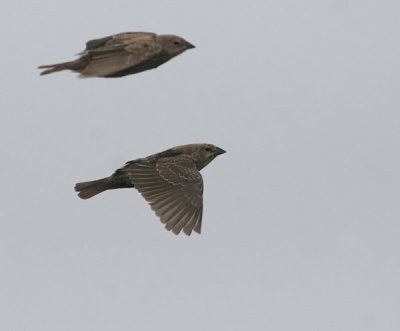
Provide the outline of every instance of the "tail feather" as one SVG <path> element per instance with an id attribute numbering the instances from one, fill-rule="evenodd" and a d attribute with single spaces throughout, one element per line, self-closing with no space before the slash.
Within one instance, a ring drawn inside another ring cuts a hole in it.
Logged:
<path id="1" fill-rule="evenodd" d="M 79 59 L 72 61 L 62 63 L 47 65 L 42 65 L 37 68 L 40 69 L 46 69 L 39 74 L 41 75 L 45 75 L 56 72 L 64 70 L 70 70 L 77 71 L 82 70 L 85 65 L 86 65 L 86 61 L 84 59 L 80 58 Z"/>
<path id="2" fill-rule="evenodd" d="M 102 179 L 86 182 L 77 183 L 75 186 L 75 191 L 79 192 L 78 196 L 83 199 L 88 199 L 110 188 L 108 180 L 108 178 L 104 178 Z"/>
<path id="3" fill-rule="evenodd" d="M 40 69 L 44 69 L 48 68 L 48 69 L 41 72 L 40 75 L 45 75 L 56 72 L 61 71 L 67 69 L 64 64 L 56 64 L 52 65 L 44 65 L 37 67 Z"/>

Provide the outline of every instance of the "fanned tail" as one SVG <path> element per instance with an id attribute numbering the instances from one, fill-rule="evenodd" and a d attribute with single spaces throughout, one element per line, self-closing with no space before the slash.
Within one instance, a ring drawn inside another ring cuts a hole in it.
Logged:
<path id="1" fill-rule="evenodd" d="M 92 181 L 77 183 L 75 186 L 75 191 L 79 192 L 78 196 L 83 199 L 88 199 L 102 192 L 111 188 L 110 185 L 108 178 L 105 178 L 101 179 Z"/>

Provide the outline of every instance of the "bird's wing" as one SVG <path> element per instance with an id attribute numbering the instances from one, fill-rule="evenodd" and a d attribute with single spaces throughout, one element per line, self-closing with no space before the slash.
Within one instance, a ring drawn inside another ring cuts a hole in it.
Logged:
<path id="1" fill-rule="evenodd" d="M 133 41 L 147 39 L 154 40 L 157 34 L 145 32 L 125 32 L 100 38 L 96 39 L 90 40 L 86 43 L 86 47 L 85 51 L 95 50 L 102 49 L 100 48 L 111 50 L 109 49 L 113 48 L 119 49 L 117 48 L 124 47 L 128 43 L 135 42 Z"/>
<path id="2" fill-rule="evenodd" d="M 162 223 L 166 224 L 166 229 L 171 230 L 178 235 L 182 229 L 186 235 L 190 235 L 193 230 L 199 233 L 201 232 L 202 210 L 203 180 L 192 159 L 185 157 L 176 157 L 172 158 L 166 158 L 158 160 L 156 164 L 152 164 L 145 162 L 141 162 L 130 164 L 126 169 L 129 177 L 131 181 L 150 205 L 160 219 Z"/>
<path id="3" fill-rule="evenodd" d="M 155 41 L 153 36 L 148 34 L 136 36 L 136 34 L 133 36 L 121 36 L 117 38 L 114 36 L 107 40 L 105 40 L 109 37 L 105 37 L 103 42 L 101 39 L 88 42 L 92 44 L 90 48 L 84 52 L 90 56 L 89 63 L 81 73 L 83 76 L 108 76 L 133 67 L 147 65 L 151 68 L 153 61 L 157 61 L 162 51 L 162 46 Z"/>

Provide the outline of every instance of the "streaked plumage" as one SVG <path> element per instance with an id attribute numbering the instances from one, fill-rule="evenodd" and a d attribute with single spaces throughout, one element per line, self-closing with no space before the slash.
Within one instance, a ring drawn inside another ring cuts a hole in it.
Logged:
<path id="1" fill-rule="evenodd" d="M 222 149 L 210 144 L 191 144 L 174 147 L 163 152 L 152 155 L 148 157 L 127 162 L 125 166 L 117 170 L 109 177 L 98 180 L 76 184 L 75 189 L 81 199 L 87 199 L 106 190 L 135 187 L 143 196 L 168 230 L 172 230 L 176 235 L 183 231 L 186 235 L 190 235 L 193 229 L 197 234 L 201 232 L 203 200 L 203 180 L 199 171 L 219 155 L 226 152 Z"/>
<path id="2" fill-rule="evenodd" d="M 68 62 L 50 65 L 45 65 L 39 66 L 39 69 L 47 69 L 41 72 L 42 75 L 64 70 L 71 70 L 80 73 L 81 76 L 88 77 L 120 77 L 137 73 L 157 67 L 194 46 L 180 37 L 173 35 L 157 35 L 153 33 L 143 32 L 126 32 L 102 38 L 88 41 L 85 50 L 79 54 L 81 58 Z"/>

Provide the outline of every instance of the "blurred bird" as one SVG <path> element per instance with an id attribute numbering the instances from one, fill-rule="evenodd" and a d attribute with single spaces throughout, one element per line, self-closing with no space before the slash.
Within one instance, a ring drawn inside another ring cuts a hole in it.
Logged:
<path id="1" fill-rule="evenodd" d="M 79 54 L 81 58 L 68 62 L 50 65 L 44 65 L 37 67 L 40 69 L 47 69 L 41 72 L 42 75 L 64 70 L 71 70 L 79 73 L 84 77 L 120 77 L 141 72 L 147 70 L 155 68 L 168 61 L 172 58 L 195 46 L 180 37 L 173 35 L 157 35 L 153 33 L 141 32 L 126 32 L 102 38 L 88 41 L 85 50 Z"/>
<path id="2" fill-rule="evenodd" d="M 156 214 L 165 225 L 166 229 L 178 234 L 182 231 L 189 236 L 193 230 L 200 234 L 201 230 L 203 199 L 203 180 L 199 171 L 207 165 L 219 155 L 225 153 L 224 150 L 211 144 L 188 144 L 174 147 L 157 154 L 127 162 L 123 167 L 117 170 L 109 177 L 93 181 L 78 183 L 74 186 L 80 198 L 87 199 L 104 191 L 114 189 L 135 187 L 143 196 Z"/>

